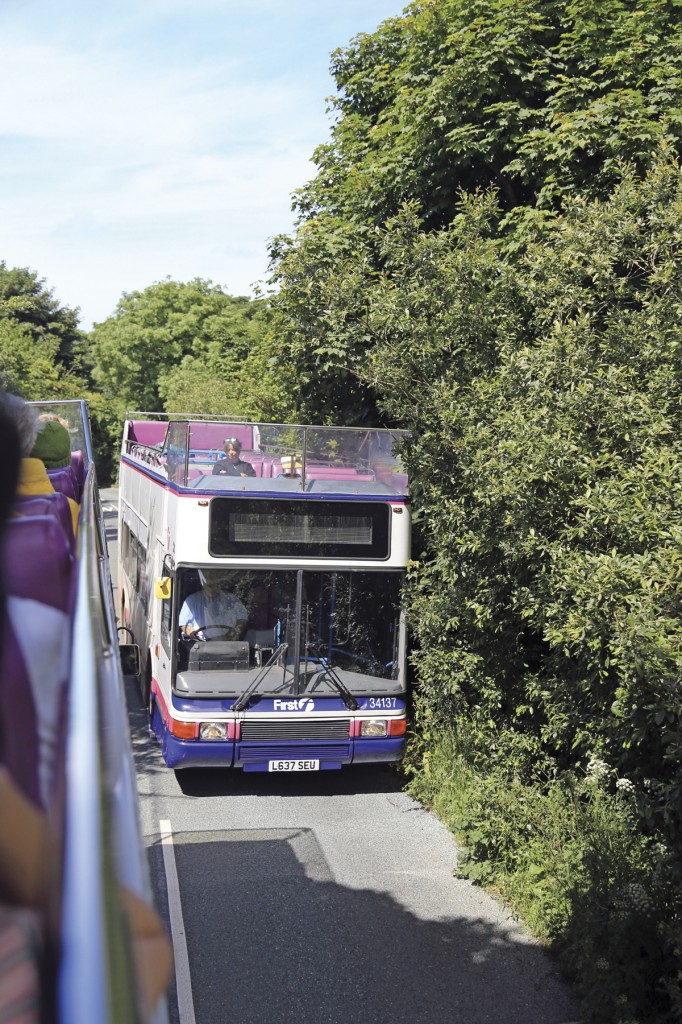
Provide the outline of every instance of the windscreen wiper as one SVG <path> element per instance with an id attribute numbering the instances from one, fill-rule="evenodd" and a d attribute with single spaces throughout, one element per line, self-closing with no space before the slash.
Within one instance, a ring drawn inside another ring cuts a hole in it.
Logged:
<path id="1" fill-rule="evenodd" d="M 305 647 L 310 649 L 315 657 L 323 667 L 323 676 L 328 676 L 330 680 L 341 696 L 348 709 L 352 711 L 358 710 L 360 706 L 331 665 L 322 655 L 318 646 L 309 641 Z"/>
<path id="2" fill-rule="evenodd" d="M 248 705 L 251 698 L 256 694 L 261 683 L 269 673 L 271 669 L 277 662 L 281 653 L 288 651 L 288 643 L 282 643 L 276 649 L 253 681 L 242 693 L 237 699 L 233 705 L 231 710 L 237 712 L 245 709 Z M 284 672 L 286 676 L 286 661 L 284 664 Z"/>

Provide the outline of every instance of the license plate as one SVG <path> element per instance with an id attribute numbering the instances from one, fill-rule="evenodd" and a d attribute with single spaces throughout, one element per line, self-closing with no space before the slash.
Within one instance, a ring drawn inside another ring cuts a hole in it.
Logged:
<path id="1" fill-rule="evenodd" d="M 308 760 L 299 759 L 295 760 L 275 760 L 269 761 L 268 771 L 314 771 L 319 770 L 319 760 Z"/>

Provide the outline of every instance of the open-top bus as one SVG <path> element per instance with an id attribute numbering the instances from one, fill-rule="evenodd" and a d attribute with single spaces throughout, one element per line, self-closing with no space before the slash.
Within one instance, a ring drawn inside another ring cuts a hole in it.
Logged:
<path id="1" fill-rule="evenodd" d="M 70 465 L 48 470 L 51 492 L 17 497 L 0 548 L 7 620 L 2 655 L 4 754 L 6 767 L 22 795 L 30 794 L 34 768 L 42 774 L 41 805 L 49 823 L 42 855 L 48 873 L 44 896 L 34 910 L 41 943 L 20 949 L 11 943 L 13 920 L 6 905 L 0 905 L 3 956 L 0 1001 L 8 1019 L 18 1020 L 10 1008 L 36 1001 L 43 1010 L 39 1018 L 61 1024 L 168 1021 L 165 998 L 151 1016 L 141 1010 L 132 934 L 119 897 L 124 889 L 147 902 L 151 900 L 148 867 L 139 823 L 137 793 L 102 506 L 98 491 L 86 402 L 73 400 L 30 403 L 41 417 L 58 419 L 68 429 L 72 452 Z M 68 497 L 79 505 L 78 530 L 74 533 Z M 31 985 L 30 958 L 34 956 L 38 991 Z M 13 607 L 21 611 L 17 620 L 8 613 Z M 39 1019 L 27 1010 L 21 1019 Z M 125 648 L 128 658 L 136 654 L 134 647 Z"/>
<path id="2" fill-rule="evenodd" d="M 253 423 L 194 417 L 130 413 L 126 418 L 121 455 L 119 529 L 121 620 L 142 649 L 141 691 L 168 767 L 232 766 L 249 771 L 324 770 L 356 763 L 397 761 L 403 754 L 406 723 L 406 644 L 400 592 L 409 555 L 410 512 L 406 477 L 399 458 L 400 431 Z M 216 591 L 222 604 L 189 635 L 185 628 L 189 607 L 208 609 Z M 234 443 L 243 472 L 224 472 L 226 439 Z"/>

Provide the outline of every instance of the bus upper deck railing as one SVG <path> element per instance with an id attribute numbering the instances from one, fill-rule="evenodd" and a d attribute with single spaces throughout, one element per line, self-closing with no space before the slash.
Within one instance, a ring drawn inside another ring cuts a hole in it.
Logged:
<path id="1" fill-rule="evenodd" d="M 149 883 L 140 834 L 136 788 L 113 604 L 112 588 L 102 518 L 93 467 L 90 466 L 83 495 L 79 543 L 78 580 L 74 621 L 64 768 L 64 848 L 59 980 L 59 1022 L 76 1024 L 131 1022 L 139 1020 L 131 943 L 118 898 L 121 885 L 148 899 Z M 163 1004 L 154 1017 L 157 1024 L 168 1020 Z"/>
<path id="2" fill-rule="evenodd" d="M 243 420 L 128 412 L 126 418 L 122 455 L 169 481 L 173 486 L 216 492 L 243 490 L 259 492 L 355 494 L 404 497 L 407 493 L 407 477 L 402 463 L 401 452 L 407 436 L 403 431 L 375 428 L 356 428 L 260 423 Z M 235 442 L 243 464 L 241 473 L 223 473 L 226 441 Z"/>

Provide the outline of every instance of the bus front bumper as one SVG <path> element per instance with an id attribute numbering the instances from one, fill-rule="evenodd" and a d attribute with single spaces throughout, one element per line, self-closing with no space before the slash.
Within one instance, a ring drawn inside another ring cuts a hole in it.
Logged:
<path id="1" fill-rule="evenodd" d="M 180 740 L 165 729 L 162 740 L 162 751 L 165 762 L 170 768 L 217 767 L 241 768 L 244 772 L 262 772 L 296 770 L 337 770 L 346 765 L 397 762 L 403 757 L 405 738 L 391 738 L 366 740 L 344 743 L 306 743 L 250 744 L 228 741 Z"/>

